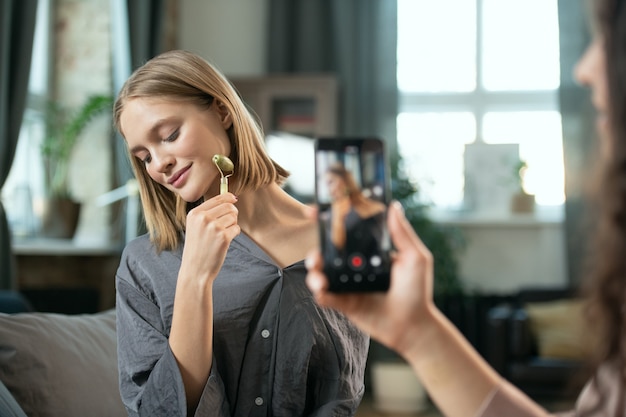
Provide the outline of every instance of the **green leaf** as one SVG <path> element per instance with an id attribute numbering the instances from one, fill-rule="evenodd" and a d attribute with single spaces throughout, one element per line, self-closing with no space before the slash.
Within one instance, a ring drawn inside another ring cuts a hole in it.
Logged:
<path id="1" fill-rule="evenodd" d="M 47 133 L 41 145 L 41 151 L 46 167 L 46 178 L 48 191 L 51 195 L 69 197 L 68 183 L 69 165 L 72 152 L 84 128 L 97 116 L 107 111 L 112 111 L 114 96 L 98 94 L 88 97 L 85 103 L 78 109 L 72 113 L 55 102 L 48 102 L 46 109 L 46 129 Z"/>

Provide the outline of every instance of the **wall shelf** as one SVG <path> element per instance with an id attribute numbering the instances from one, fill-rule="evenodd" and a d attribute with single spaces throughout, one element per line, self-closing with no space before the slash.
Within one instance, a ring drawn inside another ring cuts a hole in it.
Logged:
<path id="1" fill-rule="evenodd" d="M 28 293 L 45 293 L 44 305 L 53 312 L 63 312 L 65 308 L 74 311 L 78 308 L 83 308 L 84 300 L 80 299 L 81 295 L 80 290 L 92 290 L 97 294 L 97 304 L 85 312 L 101 311 L 115 307 L 115 276 L 120 260 L 122 249 L 120 245 L 112 243 L 66 239 L 36 238 L 13 238 L 12 248 L 17 264 L 17 286 L 19 290 Z M 68 296 L 58 297 L 61 292 L 66 292 Z"/>
<path id="2" fill-rule="evenodd" d="M 327 74 L 318 75 L 280 75 L 259 77 L 233 78 L 231 81 L 247 104 L 257 113 L 266 133 L 278 131 L 311 137 L 330 136 L 335 135 L 337 131 L 337 83 L 334 76 Z"/>

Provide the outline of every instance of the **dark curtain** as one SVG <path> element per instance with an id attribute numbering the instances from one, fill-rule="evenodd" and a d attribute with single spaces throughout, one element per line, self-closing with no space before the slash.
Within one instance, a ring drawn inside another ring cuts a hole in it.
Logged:
<path id="1" fill-rule="evenodd" d="M 0 76 L 0 190 L 10 171 L 16 148 L 22 121 L 27 95 L 34 33 L 36 20 L 37 0 L 0 0 Z M 10 232 L 5 212 L 0 200 L 0 289 L 13 289 L 16 285 L 15 259 L 12 253 Z"/>
<path id="2" fill-rule="evenodd" d="M 589 95 L 588 89 L 577 85 L 573 76 L 574 68 L 590 41 L 590 34 L 587 23 L 589 19 L 584 1 L 558 0 L 559 14 L 561 77 L 561 85 L 559 93 L 560 110 L 562 116 L 565 177 L 565 221 L 564 226 L 567 267 L 570 283 L 573 287 L 577 287 L 580 282 L 589 234 L 589 228 L 593 226 L 589 203 L 585 201 L 584 190 L 586 182 L 591 175 L 592 157 L 595 151 L 594 130 L 594 112 Z"/>
<path id="3" fill-rule="evenodd" d="M 131 69 L 133 70 L 140 66 L 148 60 L 163 51 L 164 40 L 165 14 L 165 10 L 166 0 L 127 0 Z"/>
<path id="4" fill-rule="evenodd" d="M 332 73 L 337 77 L 339 88 L 338 135 L 375 135 L 387 140 L 389 146 L 395 148 L 396 138 L 396 119 L 398 103 L 396 72 L 397 18 L 397 5 L 395 0 L 269 0 L 268 69 L 270 73 L 284 74 L 291 73 Z"/>

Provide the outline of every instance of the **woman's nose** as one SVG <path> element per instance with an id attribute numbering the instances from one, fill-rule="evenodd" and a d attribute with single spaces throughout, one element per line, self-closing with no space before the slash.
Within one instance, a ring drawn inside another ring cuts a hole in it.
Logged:
<path id="1" fill-rule="evenodd" d="M 155 170 L 160 173 L 165 173 L 173 166 L 175 162 L 175 158 L 171 155 L 167 153 L 160 153 L 156 152 L 158 153 L 153 153 L 152 158 L 152 165 Z"/>
<path id="2" fill-rule="evenodd" d="M 598 41 L 595 41 L 589 45 L 577 63 L 574 69 L 574 78 L 580 85 L 587 86 L 591 85 L 594 76 L 598 68 L 597 61 L 599 57 L 599 45 Z"/>

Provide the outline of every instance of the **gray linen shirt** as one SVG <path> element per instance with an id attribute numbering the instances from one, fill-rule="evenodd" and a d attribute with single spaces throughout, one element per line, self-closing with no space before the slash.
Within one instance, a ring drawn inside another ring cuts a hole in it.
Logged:
<path id="1" fill-rule="evenodd" d="M 363 381 L 369 338 L 358 330 L 342 315 L 332 310 L 318 307 L 304 282 L 306 271 L 302 261 L 283 269 L 277 266 L 262 249 L 242 232 L 231 244 L 223 266 L 214 284 L 214 356 L 212 369 L 198 406 L 195 416 L 354 416 L 364 392 Z M 123 253 L 116 277 L 118 349 L 121 396 L 130 416 L 186 416 L 186 404 L 184 388 L 178 366 L 168 344 L 178 272 L 181 263 L 182 246 L 173 251 L 164 251 L 159 254 L 145 235 L 129 243 Z"/>

